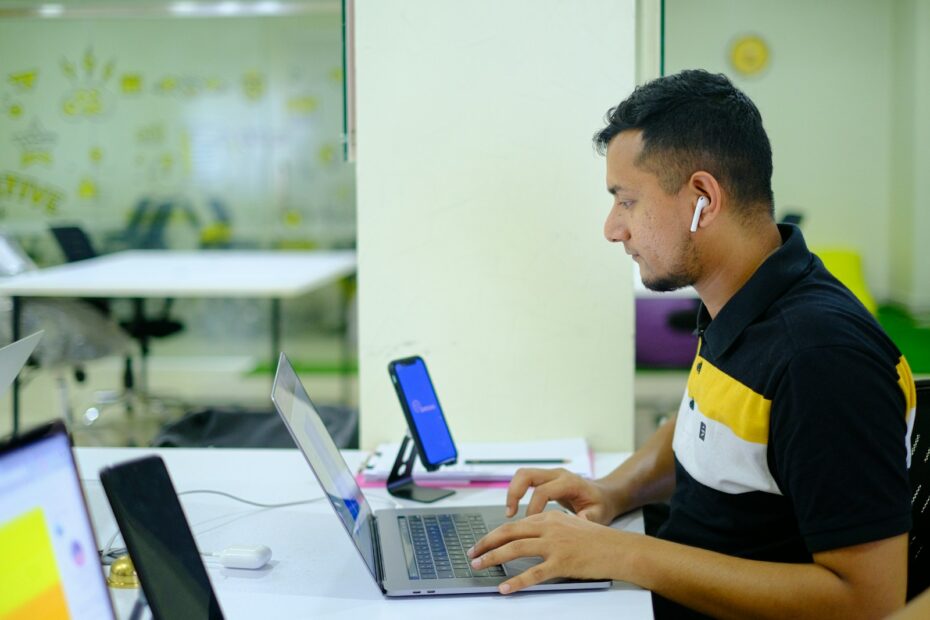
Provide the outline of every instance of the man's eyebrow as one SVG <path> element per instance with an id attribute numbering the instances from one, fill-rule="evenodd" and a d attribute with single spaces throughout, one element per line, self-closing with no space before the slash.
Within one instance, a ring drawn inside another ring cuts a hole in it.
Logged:
<path id="1" fill-rule="evenodd" d="M 617 192 L 620 192 L 625 190 L 624 186 L 618 185 L 610 185 L 612 186 L 608 186 L 607 191 L 612 195 L 616 195 Z"/>

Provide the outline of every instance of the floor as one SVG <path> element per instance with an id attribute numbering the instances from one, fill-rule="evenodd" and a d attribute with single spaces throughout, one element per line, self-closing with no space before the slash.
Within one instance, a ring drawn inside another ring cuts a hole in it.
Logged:
<path id="1" fill-rule="evenodd" d="M 254 371 L 260 365 L 268 366 L 263 357 L 244 353 L 215 354 L 216 344 L 191 337 L 179 338 L 175 342 L 156 345 L 147 365 L 148 387 L 128 399 L 121 388 L 124 362 L 121 358 L 106 358 L 87 364 L 84 368 L 86 378 L 82 384 L 75 380 L 73 368 L 65 367 L 48 370 L 26 368 L 22 374 L 20 428 L 28 428 L 55 417 L 70 419 L 75 444 L 105 446 L 148 445 L 163 425 L 182 416 L 185 412 L 206 407 L 234 407 L 272 411 L 270 396 L 272 374 Z M 357 378 L 354 373 L 346 377 L 334 372 L 301 373 L 302 381 L 318 403 L 357 406 Z M 339 360 L 341 341 L 333 335 L 308 335 L 287 344 L 298 358 L 304 352 L 315 360 L 326 359 Z M 0 398 L 0 437 L 11 432 L 11 398 L 8 392 Z M 257 341 L 251 350 L 266 350 Z M 138 362 L 136 358 L 136 376 L 139 383 Z"/>

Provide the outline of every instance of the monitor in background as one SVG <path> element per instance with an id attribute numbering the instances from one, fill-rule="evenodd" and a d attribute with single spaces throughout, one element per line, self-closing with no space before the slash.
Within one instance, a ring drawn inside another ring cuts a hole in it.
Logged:
<path id="1" fill-rule="evenodd" d="M 3 555 L 0 565 L 0 618 L 58 618 L 99 619 L 114 618 L 113 610 L 67 433 L 62 422 L 57 421 L 24 434 L 6 443 L 0 443 L 0 549 Z"/>

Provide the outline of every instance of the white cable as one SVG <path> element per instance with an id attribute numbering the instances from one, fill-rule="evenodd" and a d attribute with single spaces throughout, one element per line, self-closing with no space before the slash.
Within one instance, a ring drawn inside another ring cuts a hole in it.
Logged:
<path id="1" fill-rule="evenodd" d="M 272 504 L 261 503 L 250 500 L 228 493 L 220 491 L 205 489 L 195 489 L 177 493 L 178 497 L 183 495 L 198 494 L 198 493 L 219 495 L 246 504 L 262 508 L 271 509 L 313 503 L 323 500 L 326 497 L 321 497 L 291 502 Z M 104 564 L 112 563 L 113 555 L 120 555 L 126 553 L 126 547 L 117 548 L 113 548 L 113 544 L 120 535 L 118 528 L 109 539 L 100 552 L 101 559 Z"/>
<path id="2" fill-rule="evenodd" d="M 290 502 L 271 504 L 262 503 L 248 500 L 232 494 L 216 490 L 200 489 L 196 489 L 177 493 L 178 496 L 201 493 L 219 495 L 225 497 L 250 505 L 263 508 L 279 508 L 312 503 L 323 500 L 324 497 L 315 498 Z"/>

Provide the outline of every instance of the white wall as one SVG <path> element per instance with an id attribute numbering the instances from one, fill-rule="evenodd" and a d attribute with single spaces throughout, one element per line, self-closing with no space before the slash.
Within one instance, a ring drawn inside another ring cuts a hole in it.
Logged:
<path id="1" fill-rule="evenodd" d="M 901 0 L 894 3 L 894 29 L 896 34 L 893 52 L 895 107 L 893 117 L 894 150 L 890 168 L 893 180 L 891 208 L 890 273 L 891 297 L 907 305 L 912 311 L 930 318 L 930 211 L 930 144 L 930 60 L 930 0 Z"/>
<path id="2" fill-rule="evenodd" d="M 666 74 L 697 67 L 725 73 L 759 105 L 774 151 L 774 189 L 777 217 L 792 209 L 806 214 L 802 226 L 810 246 L 851 246 L 863 256 L 866 280 L 876 299 L 889 298 L 892 191 L 892 154 L 891 121 L 894 103 L 892 83 L 893 3 L 882 0 L 785 0 L 781 2 L 749 2 L 737 0 L 666 0 Z M 757 77 L 741 78 L 728 64 L 728 50 L 734 38 L 746 34 L 762 35 L 772 50 L 769 69 Z"/>
<path id="3" fill-rule="evenodd" d="M 595 0 L 579 3 L 550 0 L 357 0 L 355 7 L 357 134 L 361 447 L 401 438 L 405 423 L 385 369 L 390 359 L 419 353 L 427 360 L 455 437 L 460 441 L 586 436 L 597 449 L 632 449 L 632 387 L 633 355 L 631 270 L 626 256 L 602 238 L 602 224 L 611 203 L 605 189 L 603 160 L 594 153 L 589 139 L 602 125 L 603 113 L 631 92 L 634 82 L 634 0 Z"/>

